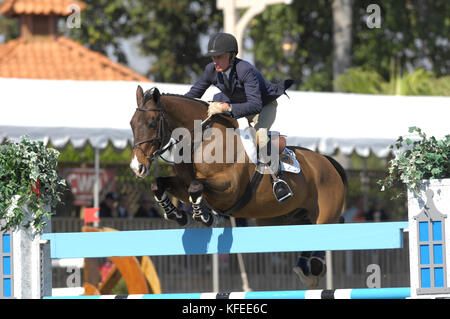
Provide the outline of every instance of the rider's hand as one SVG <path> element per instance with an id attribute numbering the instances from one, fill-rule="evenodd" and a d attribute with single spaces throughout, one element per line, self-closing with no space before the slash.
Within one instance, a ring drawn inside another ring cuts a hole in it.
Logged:
<path id="1" fill-rule="evenodd" d="M 209 105 L 208 112 L 208 116 L 211 116 L 215 114 L 227 112 L 228 110 L 229 104 L 225 102 L 211 102 Z"/>

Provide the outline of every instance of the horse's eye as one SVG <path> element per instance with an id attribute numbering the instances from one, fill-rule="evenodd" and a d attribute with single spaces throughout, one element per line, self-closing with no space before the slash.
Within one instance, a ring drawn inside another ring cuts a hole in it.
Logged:
<path id="1" fill-rule="evenodd" d="M 148 124 L 148 128 L 152 129 L 156 129 L 157 127 L 156 121 L 153 121 Z"/>

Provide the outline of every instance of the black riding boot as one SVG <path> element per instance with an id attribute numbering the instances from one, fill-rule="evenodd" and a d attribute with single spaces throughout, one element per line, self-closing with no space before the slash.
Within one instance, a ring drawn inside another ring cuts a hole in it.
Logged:
<path id="1" fill-rule="evenodd" d="M 289 185 L 282 179 L 282 175 L 280 163 L 275 163 L 277 168 L 272 168 L 271 161 L 272 143 L 271 139 L 264 147 L 260 149 L 258 145 L 258 165 L 264 165 L 268 166 L 272 173 L 271 180 L 273 187 L 273 191 L 274 195 L 278 202 L 282 202 L 287 199 L 293 195 L 293 193 Z"/>

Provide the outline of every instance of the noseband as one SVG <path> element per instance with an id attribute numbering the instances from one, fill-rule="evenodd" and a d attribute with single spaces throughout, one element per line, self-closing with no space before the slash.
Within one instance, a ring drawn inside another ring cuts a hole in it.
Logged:
<path id="1" fill-rule="evenodd" d="M 152 143 L 159 143 L 158 149 L 150 156 L 148 158 L 150 162 L 156 157 L 165 152 L 168 148 L 163 148 L 163 141 L 166 137 L 165 134 L 167 125 L 167 121 L 164 116 L 164 110 L 161 108 L 136 108 L 137 111 L 160 112 L 160 114 L 157 120 L 158 121 L 157 126 L 157 136 L 154 138 L 148 139 L 134 143 L 133 149 L 139 148 L 145 156 L 145 152 L 139 147 L 143 144 L 148 143 L 154 144 Z M 149 125 L 153 125 L 154 121 Z"/>

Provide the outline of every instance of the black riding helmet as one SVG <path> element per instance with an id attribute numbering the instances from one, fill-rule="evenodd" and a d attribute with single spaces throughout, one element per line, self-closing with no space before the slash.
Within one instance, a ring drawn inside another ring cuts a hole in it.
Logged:
<path id="1" fill-rule="evenodd" d="M 206 56 L 212 57 L 213 56 L 218 56 L 224 53 L 229 53 L 233 52 L 238 53 L 238 46 L 236 38 L 232 35 L 227 33 L 218 33 L 211 37 L 208 43 L 208 50 Z"/>

